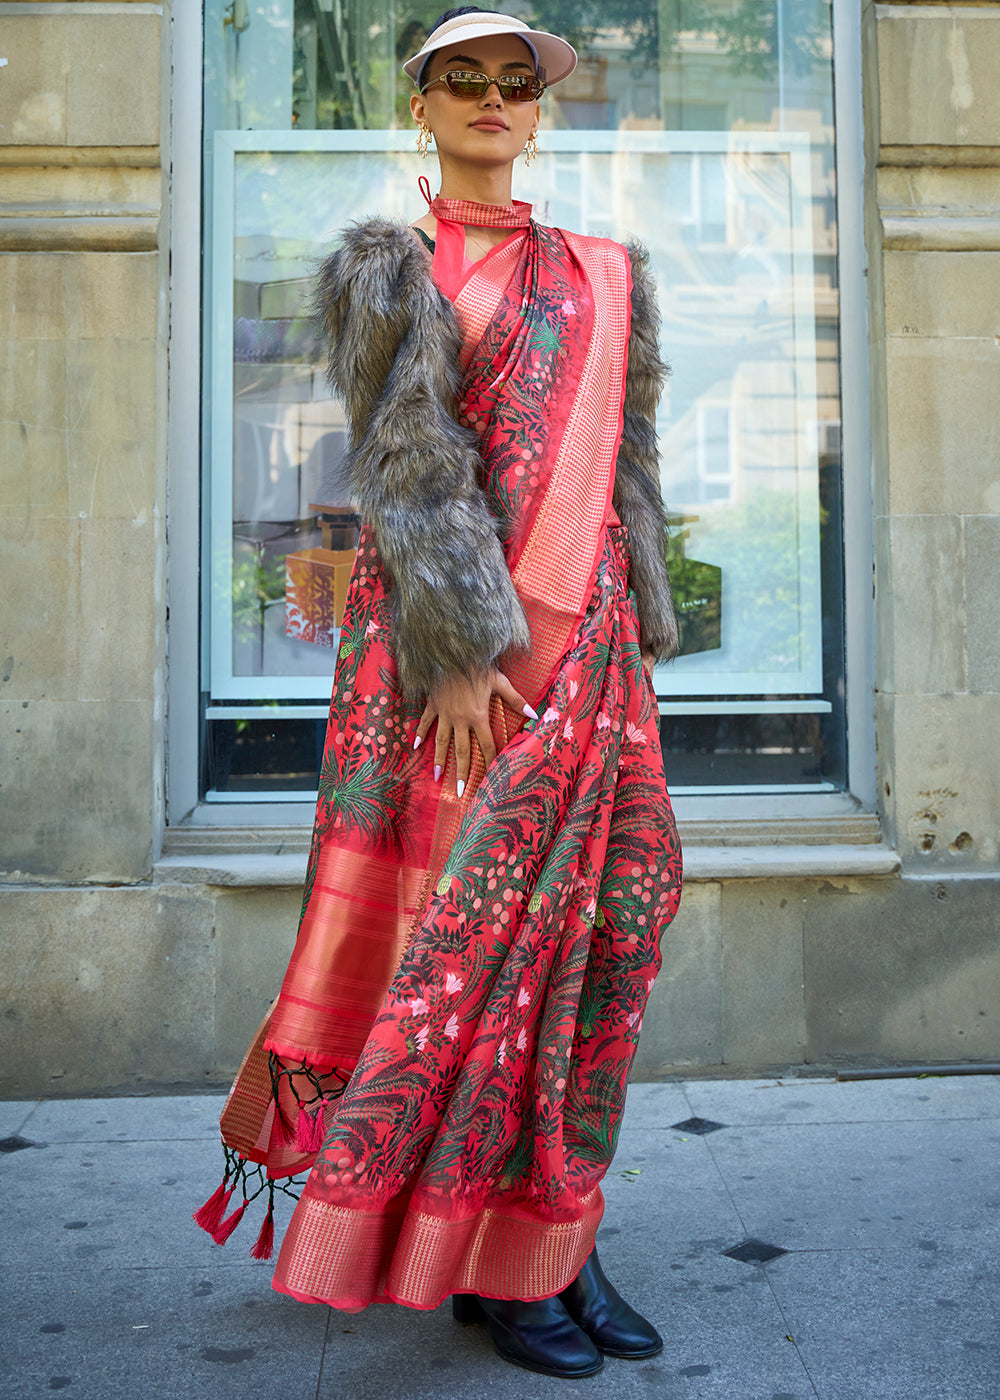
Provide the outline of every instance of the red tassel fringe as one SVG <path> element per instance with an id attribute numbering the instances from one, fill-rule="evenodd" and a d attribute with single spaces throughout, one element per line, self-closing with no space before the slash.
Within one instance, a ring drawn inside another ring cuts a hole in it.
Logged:
<path id="1" fill-rule="evenodd" d="M 272 1258 L 274 1241 L 273 1203 L 268 1209 L 256 1242 L 250 1252 L 251 1257 L 260 1260 L 266 1260 Z"/>
<path id="2" fill-rule="evenodd" d="M 299 1108 L 294 1144 L 295 1148 L 305 1154 L 318 1153 L 322 1148 L 325 1136 L 325 1126 L 324 1109 L 326 1101 L 322 1100 L 313 1115 L 303 1106 Z"/>
<path id="3" fill-rule="evenodd" d="M 199 1226 L 210 1234 L 214 1236 L 218 1229 L 225 1211 L 233 1192 L 233 1188 L 227 1188 L 228 1179 L 226 1177 L 214 1193 L 192 1217 Z"/>
<path id="4" fill-rule="evenodd" d="M 213 1233 L 213 1238 L 217 1244 L 223 1245 L 238 1226 L 246 1209 L 246 1201 L 221 1223 Z"/>
<path id="5" fill-rule="evenodd" d="M 296 1129 L 280 1105 L 276 1103 L 273 1130 L 274 1137 L 281 1146 L 292 1146 L 296 1136 Z"/>

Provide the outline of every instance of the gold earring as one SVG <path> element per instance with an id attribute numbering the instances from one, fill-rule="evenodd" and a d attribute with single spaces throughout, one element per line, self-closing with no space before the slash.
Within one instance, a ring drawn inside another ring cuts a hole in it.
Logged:
<path id="1" fill-rule="evenodd" d="M 416 140 L 416 144 L 422 158 L 426 158 L 427 153 L 432 140 L 432 133 L 426 121 L 421 121 Z"/>
<path id="2" fill-rule="evenodd" d="M 536 131 L 532 131 L 529 136 L 524 150 L 525 162 L 529 166 L 538 154 Z"/>

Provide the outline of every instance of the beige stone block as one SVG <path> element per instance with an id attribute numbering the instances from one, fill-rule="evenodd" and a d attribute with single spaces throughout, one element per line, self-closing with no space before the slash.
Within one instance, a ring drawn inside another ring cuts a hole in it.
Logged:
<path id="1" fill-rule="evenodd" d="M 70 26 L 62 16 L 35 13 L 31 15 L 4 15 L 3 50 L 8 63 L 3 72 L 3 133 L 5 144 L 62 146 L 67 143 L 67 88 L 70 63 Z"/>
<path id="2" fill-rule="evenodd" d="M 992 870 L 1000 861 L 1000 769 L 993 758 L 1000 750 L 1000 695 L 969 695 L 931 696 L 898 694 L 890 701 L 885 698 L 879 726 L 890 726 L 894 753 L 892 772 L 883 777 L 890 783 L 895 810 L 895 838 L 906 870 Z"/>
<path id="3" fill-rule="evenodd" d="M 974 216 L 989 219 L 1000 211 L 995 165 L 989 163 L 969 164 L 968 148 L 962 148 L 966 155 L 952 163 L 937 164 L 928 162 L 883 165 L 877 170 L 876 183 L 878 203 L 883 215 L 908 213 L 936 217 L 959 219 Z"/>
<path id="4" fill-rule="evenodd" d="M 97 208 L 124 211 L 156 210 L 160 207 L 162 186 L 161 172 L 157 166 L 99 165 L 15 165 L 0 169 L 0 198 L 9 210 L 20 208 L 28 216 L 37 211 L 73 212 Z"/>
<path id="5" fill-rule="evenodd" d="M 37 1095 L 85 1092 L 152 1083 L 203 1079 L 212 1062 L 214 968 L 210 898 L 187 890 L 142 889 L 0 890 L 0 940 L 4 946 L 4 1015 L 0 1020 L 0 1093 Z"/>
<path id="6" fill-rule="evenodd" d="M 918 5 L 904 7 L 896 5 L 880 9 L 877 31 L 879 88 L 881 103 L 880 141 L 888 145 L 995 145 L 1000 122 L 1000 90 L 995 79 L 1000 67 L 1000 26 L 995 7 L 956 6 L 945 13 L 936 5 L 931 12 Z"/>
<path id="7" fill-rule="evenodd" d="M 16 415 L 0 419 L 0 519 L 64 517 L 69 509 L 69 474 L 66 432 L 61 428 L 39 426 Z M 4 562 L 0 559 L 0 586 L 7 587 Z M 6 397 L 13 380 L 8 380 L 0 389 L 0 397 Z M 0 342 L 0 361 L 3 361 L 3 348 Z"/>
<path id="8" fill-rule="evenodd" d="M 13 145 L 147 146 L 158 144 L 160 121 L 160 16 L 147 12 L 87 13 L 88 6 L 72 6 L 51 14 L 38 13 L 4 16 L 4 54 L 9 62 L 4 71 L 4 140 Z"/>
<path id="9" fill-rule="evenodd" d="M 0 655 L 11 660 L 11 678 L 0 691 L 4 698 L 20 701 L 135 701 L 152 701 L 155 666 L 154 638 L 163 604 L 154 595 L 156 537 L 151 519 L 102 521 L 53 518 L 0 521 L 0 568 L 4 581 L 5 605 L 0 618 Z"/>
<path id="10" fill-rule="evenodd" d="M 153 704 L 149 701 L 54 701 L 47 699 L 0 703 L 0 741 L 3 751 L 2 799 L 0 803 L 0 883 L 40 880 L 97 883 L 133 882 L 149 877 L 151 862 L 155 742 Z M 17 659 L 0 662 L 0 675 L 6 674 L 9 663 L 17 675 Z M 35 645 L 45 646 L 42 635 Z"/>
<path id="11" fill-rule="evenodd" d="M 739 879 L 722 884 L 722 1005 L 723 1063 L 745 1066 L 762 1066 L 799 1062 L 804 1058 L 805 1038 L 802 944 L 802 890 L 796 881 Z"/>
<path id="12" fill-rule="evenodd" d="M 661 944 L 663 963 L 648 1004 L 635 1063 L 636 1078 L 661 1073 L 673 1066 L 720 1063 L 723 1054 L 722 1023 L 721 886 L 713 881 L 686 885 L 678 914 L 664 934 Z"/>
<path id="13" fill-rule="evenodd" d="M 0 341 L 0 420 L 7 424 L 11 455 L 0 463 L 0 506 L 17 513 L 64 514 L 83 517 L 148 519 L 154 506 L 157 418 L 149 406 L 157 402 L 157 348 L 154 341 Z M 52 454 L 52 433 L 64 435 L 63 448 Z"/>
<path id="14" fill-rule="evenodd" d="M 973 337 L 988 339 L 1000 332 L 1000 253 L 923 253 L 886 251 L 884 260 L 886 333 L 893 336 L 922 337 Z"/>
<path id="15" fill-rule="evenodd" d="M 890 548 L 892 552 L 891 585 L 892 627 L 888 643 L 892 648 L 893 688 L 898 692 L 942 694 L 966 690 L 964 582 L 962 520 L 957 516 L 927 515 L 893 516 L 889 523 Z"/>
<path id="16" fill-rule="evenodd" d="M 964 537 L 966 638 L 968 689 L 976 693 L 1000 691 L 1000 516 L 968 516 L 963 519 Z"/>
<path id="17" fill-rule="evenodd" d="M 1000 345 L 996 340 L 912 339 L 893 338 L 886 346 L 888 407 L 889 513 L 991 514 L 1000 512 L 1000 417 L 995 408 L 1000 399 Z"/>
<path id="18" fill-rule="evenodd" d="M 215 911 L 217 990 L 215 1010 L 216 1038 L 216 1076 L 224 1078 L 234 1075 L 263 1016 L 280 989 L 295 940 L 302 898 L 301 888 L 215 890 Z"/>
<path id="19" fill-rule="evenodd" d="M 874 569 L 875 589 L 874 593 L 876 640 L 876 686 L 879 691 L 890 692 L 895 689 L 895 671 L 894 600 L 891 541 L 891 517 L 876 514 L 873 523 Z"/>
<path id="20" fill-rule="evenodd" d="M 159 145 L 160 138 L 161 18 L 155 14 L 121 12 L 74 19 L 72 61 L 67 84 L 67 134 L 70 145 Z"/>
<path id="21" fill-rule="evenodd" d="M 15 342 L 50 340 L 121 340 L 134 342 L 156 338 L 159 288 L 158 256 L 154 253 L 119 254 L 111 253 L 36 254 L 25 253 L 0 256 L 0 305 L 4 310 L 3 326 L 6 337 Z"/>
<path id="22" fill-rule="evenodd" d="M 818 881 L 805 888 L 803 913 L 809 1060 L 822 1062 L 839 1057 L 872 1057 L 914 1063 L 968 1059 L 995 1060 L 1000 1054 L 1000 961 L 996 953 L 1000 928 L 1000 882 L 993 878 L 951 880 L 944 874 L 941 880 L 913 879 Z"/>

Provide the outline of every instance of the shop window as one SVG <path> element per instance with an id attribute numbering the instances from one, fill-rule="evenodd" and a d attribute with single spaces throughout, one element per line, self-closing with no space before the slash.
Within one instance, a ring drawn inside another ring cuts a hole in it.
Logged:
<path id="1" fill-rule="evenodd" d="M 626 4 L 553 1 L 511 6 L 524 19 L 569 36 L 582 55 L 577 74 L 545 95 L 537 164 L 516 174 L 516 196 L 532 200 L 540 220 L 616 238 L 638 235 L 651 250 L 663 318 L 662 343 L 674 370 L 659 415 L 663 493 L 675 522 L 669 560 L 682 619 L 682 655 L 656 674 L 667 775 L 675 792 L 836 791 L 846 785 L 838 283 L 831 7 L 820 0 L 634 0 Z M 412 220 L 423 210 L 416 178 L 434 170 L 417 155 L 401 63 L 419 44 L 439 8 L 401 0 L 241 0 L 205 6 L 205 241 L 203 791 L 210 802 L 301 800 L 314 790 L 346 581 L 355 541 L 353 505 L 342 481 L 345 415 L 328 393 L 307 304 L 312 270 L 345 221 L 374 211 Z"/>

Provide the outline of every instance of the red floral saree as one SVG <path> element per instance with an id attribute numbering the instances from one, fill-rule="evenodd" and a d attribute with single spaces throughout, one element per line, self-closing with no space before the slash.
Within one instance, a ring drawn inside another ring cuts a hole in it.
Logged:
<path id="1" fill-rule="evenodd" d="M 629 320 L 629 263 L 620 245 L 531 225 L 519 229 L 470 270 L 454 298 L 463 338 L 461 420 L 479 434 L 486 492 L 505 530 L 507 562 L 531 629 L 531 653 L 505 656 L 499 664 L 540 715 L 529 723 L 494 699 L 491 716 L 500 752 L 485 774 L 477 748 L 464 797 L 456 797 L 453 760 L 434 784 L 432 742 L 411 750 L 421 704 L 404 700 L 396 684 L 385 573 L 369 531 L 363 528 L 343 621 L 299 936 L 280 995 L 237 1077 L 221 1121 L 231 1172 L 197 1219 L 224 1240 L 244 1208 L 223 1219 L 234 1186 L 246 1188 L 248 1163 L 260 1163 L 264 1187 L 304 1166 L 312 1169 L 281 1248 L 273 1286 L 298 1298 L 353 1310 L 380 1300 L 433 1309 L 451 1292 L 527 1300 L 554 1295 L 575 1277 L 591 1249 L 604 1204 L 599 1185 L 613 1154 L 644 1008 L 660 962 L 659 938 L 680 902 L 681 860 L 658 741 L 655 696 L 641 661 L 636 613 L 628 592 L 628 540 L 610 505 L 622 417 Z M 266 1224 L 254 1253 L 268 1256 Z"/>

